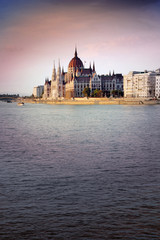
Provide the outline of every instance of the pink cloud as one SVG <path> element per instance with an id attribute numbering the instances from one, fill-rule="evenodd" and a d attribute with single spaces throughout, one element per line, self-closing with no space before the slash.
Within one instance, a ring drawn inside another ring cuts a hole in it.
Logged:
<path id="1" fill-rule="evenodd" d="M 78 53 L 80 57 L 88 63 L 93 60 L 96 62 L 98 73 L 103 73 L 107 71 L 106 67 L 117 65 L 117 68 L 127 72 L 128 58 L 133 59 L 138 52 L 143 53 L 145 60 L 148 53 L 151 57 L 155 49 L 159 49 L 159 42 L 160 32 L 156 30 L 157 22 L 142 19 L 142 13 L 117 11 L 109 10 L 107 12 L 98 10 L 93 12 L 89 7 L 85 8 L 83 6 L 76 9 L 61 6 L 61 7 L 42 10 L 37 9 L 37 11 L 22 13 L 18 15 L 12 22 L 9 22 L 1 35 L 0 48 L 0 68 L 1 74 L 6 81 L 11 82 L 15 81 L 15 87 L 17 81 L 17 86 L 22 88 L 26 84 L 28 89 L 32 89 L 33 84 L 44 81 L 46 75 L 50 77 L 54 60 L 60 59 L 66 70 L 69 62 L 73 56 L 75 43 L 78 45 Z M 148 27 L 144 27 L 147 21 Z M 155 28 L 152 27 L 155 22 Z M 146 53 L 146 48 L 149 52 Z"/>

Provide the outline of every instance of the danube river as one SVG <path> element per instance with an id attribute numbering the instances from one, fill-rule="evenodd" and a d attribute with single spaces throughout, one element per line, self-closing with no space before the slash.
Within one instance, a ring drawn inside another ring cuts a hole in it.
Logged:
<path id="1" fill-rule="evenodd" d="M 26 104 L 20 107 L 15 103 L 6 103 L 0 102 L 0 230 L 0 239 L 5 240 L 45 240 L 49 239 L 58 240 L 82 240 L 120 239 L 127 240 L 141 239 L 146 240 L 159 239 L 160 233 L 160 106 L 156 105 L 152 106 L 92 105 L 94 106 Z"/>

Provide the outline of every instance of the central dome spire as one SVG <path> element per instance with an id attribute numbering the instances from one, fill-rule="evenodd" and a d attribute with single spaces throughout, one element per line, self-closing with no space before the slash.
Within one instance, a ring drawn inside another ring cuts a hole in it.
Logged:
<path id="1" fill-rule="evenodd" d="M 77 47 L 75 47 L 75 49 L 74 58 L 72 58 L 68 66 L 68 70 L 69 72 L 73 72 L 77 70 L 78 68 L 80 70 L 84 68 L 83 64 L 80 58 L 78 58 L 77 53 Z"/>
<path id="2" fill-rule="evenodd" d="M 75 47 L 75 57 L 77 57 L 77 47 Z"/>

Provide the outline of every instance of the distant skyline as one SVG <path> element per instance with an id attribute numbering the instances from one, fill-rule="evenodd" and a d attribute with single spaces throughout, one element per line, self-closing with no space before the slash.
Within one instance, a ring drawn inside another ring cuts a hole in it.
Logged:
<path id="1" fill-rule="evenodd" d="M 85 64 L 85 68 L 94 61 L 96 66 L 96 70 L 98 74 L 107 74 L 111 72 L 126 74 L 130 71 L 154 70 L 160 67 L 160 30 L 159 26 L 160 20 L 160 0 L 142 0 L 137 1 L 117 0 L 83 0 L 79 1 L 69 0 L 27 0 L 0 0 L 0 93 L 18 93 L 21 95 L 32 95 L 33 87 L 44 84 L 45 77 L 51 78 L 53 66 L 53 60 L 58 66 L 58 59 L 60 59 L 61 66 L 67 71 L 69 62 L 74 55 L 75 44 L 78 50 L 78 55 Z"/>

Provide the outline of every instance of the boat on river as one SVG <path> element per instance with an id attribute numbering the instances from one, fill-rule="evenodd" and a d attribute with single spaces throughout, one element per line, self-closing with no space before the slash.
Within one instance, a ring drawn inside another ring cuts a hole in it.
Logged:
<path id="1" fill-rule="evenodd" d="M 23 106 L 24 104 L 24 102 L 18 102 L 17 105 L 19 106 Z"/>

